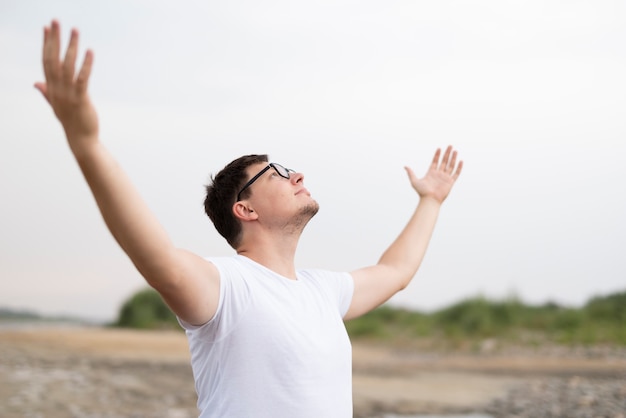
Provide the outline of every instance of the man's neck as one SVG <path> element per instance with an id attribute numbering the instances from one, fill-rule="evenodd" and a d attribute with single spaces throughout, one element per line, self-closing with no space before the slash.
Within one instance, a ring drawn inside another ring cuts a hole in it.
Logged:
<path id="1" fill-rule="evenodd" d="M 295 256 L 299 237 L 292 236 L 288 237 L 284 237 L 269 239 L 256 239 L 252 242 L 241 245 L 237 250 L 237 254 L 245 256 L 271 270 L 278 274 L 291 279 L 296 279 Z"/>

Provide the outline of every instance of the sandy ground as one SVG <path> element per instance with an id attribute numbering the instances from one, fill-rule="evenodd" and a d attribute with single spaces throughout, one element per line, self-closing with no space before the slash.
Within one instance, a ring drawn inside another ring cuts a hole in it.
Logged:
<path id="1" fill-rule="evenodd" d="M 81 327 L 39 327 L 0 328 L 0 417 L 128 417 L 181 418 L 197 416 L 196 400 L 186 338 L 182 332 L 168 331 L 155 332 Z M 386 414 L 464 413 L 489 411 L 487 407 L 523 385 L 536 385 L 542 379 L 602 379 L 610 381 L 626 397 L 626 356 L 612 353 L 584 352 L 575 353 L 559 351 L 539 353 L 526 351 L 501 353 L 436 353 L 404 348 L 400 349 L 355 342 L 353 346 L 353 385 L 355 417 L 374 417 Z"/>

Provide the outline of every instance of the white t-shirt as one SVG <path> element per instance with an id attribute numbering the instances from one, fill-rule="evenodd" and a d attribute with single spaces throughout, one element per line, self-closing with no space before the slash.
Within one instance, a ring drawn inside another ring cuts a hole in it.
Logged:
<path id="1" fill-rule="evenodd" d="M 188 337 L 201 418 L 215 417 L 322 418 L 352 418 L 351 346 L 342 318 L 349 308 L 354 288 L 352 277 L 347 273 L 337 273 L 319 270 L 302 270 L 297 272 L 297 280 L 288 279 L 241 255 L 209 259 L 218 269 L 220 276 L 219 304 L 215 316 L 206 324 L 196 327 L 179 320 Z"/>

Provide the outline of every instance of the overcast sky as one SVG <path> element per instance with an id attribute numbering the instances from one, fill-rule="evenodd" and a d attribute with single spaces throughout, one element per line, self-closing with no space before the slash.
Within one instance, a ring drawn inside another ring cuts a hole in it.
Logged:
<path id="1" fill-rule="evenodd" d="M 454 144 L 465 163 L 464 171 L 445 204 L 424 263 L 409 288 L 391 300 L 394 304 L 429 311 L 478 294 L 498 298 L 516 294 L 528 303 L 558 302 L 578 306 L 593 295 L 626 290 L 626 197 L 626 7 L 623 1 L 574 0 L 382 1 L 184 1 L 113 0 L 106 1 L 1 1 L 0 9 L 0 306 L 35 310 L 45 314 L 61 313 L 113 320 L 122 301 L 145 284 L 106 229 L 51 110 L 32 85 L 43 77 L 40 60 L 43 26 L 58 17 L 66 40 L 73 25 L 81 31 L 81 49 L 88 47 L 96 52 L 90 90 L 99 112 L 102 137 L 178 245 L 205 256 L 233 254 L 203 212 L 203 187 L 210 175 L 241 154 L 269 153 L 272 160 L 305 173 L 305 184 L 322 207 L 302 236 L 297 265 L 348 271 L 375 262 L 408 220 L 418 201 L 402 167 L 409 164 L 420 176 L 425 172 L 436 148 Z"/>

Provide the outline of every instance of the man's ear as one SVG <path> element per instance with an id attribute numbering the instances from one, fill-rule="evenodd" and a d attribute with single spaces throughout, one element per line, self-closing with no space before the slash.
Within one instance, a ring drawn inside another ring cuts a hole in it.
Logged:
<path id="1" fill-rule="evenodd" d="M 234 204 L 232 209 L 234 216 L 242 222 L 256 220 L 258 217 L 257 213 L 253 209 L 247 202 L 239 201 Z"/>

